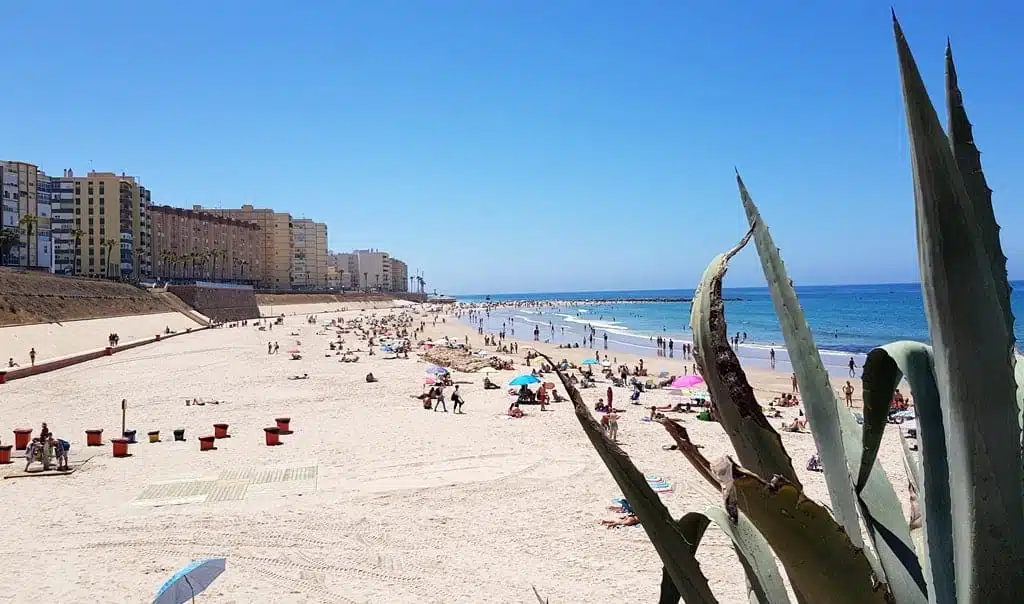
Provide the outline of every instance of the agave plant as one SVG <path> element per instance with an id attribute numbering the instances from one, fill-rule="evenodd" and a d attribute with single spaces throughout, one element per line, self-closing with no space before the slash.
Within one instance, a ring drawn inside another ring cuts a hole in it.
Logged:
<path id="1" fill-rule="evenodd" d="M 751 603 L 778 604 L 791 602 L 779 564 L 798 603 L 1018 603 L 1024 583 L 1024 472 L 1021 434 L 1024 368 L 1015 355 L 1009 284 L 988 188 L 963 104 L 948 44 L 946 88 L 949 119 L 948 135 L 943 130 L 895 15 L 893 20 L 911 149 L 922 290 L 932 344 L 897 342 L 872 350 L 863 368 L 864 416 L 862 427 L 836 396 L 776 246 L 739 174 L 736 181 L 751 230 L 738 246 L 714 258 L 703 275 L 693 302 L 691 319 L 696 363 L 707 384 L 716 416 L 730 439 L 736 455 L 710 463 L 690 440 L 684 427 L 671 420 L 660 420 L 687 459 L 705 480 L 723 493 L 722 505 L 674 519 L 626 454 L 606 437 L 575 389 L 560 372 L 580 424 L 631 505 L 664 564 L 660 604 L 716 602 L 694 554 L 708 525 L 713 522 L 731 539 L 745 575 Z M 779 436 L 765 418 L 728 339 L 721 286 L 730 259 L 752 239 L 755 244 L 805 404 L 806 415 L 823 464 L 831 508 L 807 498 Z M 916 403 L 921 456 L 913 458 L 904 441 L 904 459 L 911 493 L 911 517 L 906 519 L 894 488 L 876 460 L 893 394 L 905 377 Z"/>

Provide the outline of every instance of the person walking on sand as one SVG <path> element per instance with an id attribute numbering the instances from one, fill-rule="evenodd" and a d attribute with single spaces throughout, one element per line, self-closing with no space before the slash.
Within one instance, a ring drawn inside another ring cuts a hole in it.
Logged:
<path id="1" fill-rule="evenodd" d="M 770 348 L 769 357 L 770 368 L 774 370 L 776 366 L 776 356 L 774 348 Z"/>
<path id="2" fill-rule="evenodd" d="M 857 366 L 853 357 L 851 356 L 848 363 L 850 377 L 855 377 L 855 370 Z"/>
<path id="3" fill-rule="evenodd" d="M 451 396 L 451 400 L 453 403 L 453 413 L 458 414 L 463 414 L 462 407 L 464 402 L 459 391 L 459 386 L 457 383 Z"/>
<path id="4" fill-rule="evenodd" d="M 436 412 L 442 408 L 444 412 L 448 413 L 445 402 L 445 397 L 443 393 L 443 389 L 439 387 L 437 390 L 437 396 L 433 411 Z M 436 325 L 436 319 L 435 322 Z"/>
<path id="5" fill-rule="evenodd" d="M 612 410 L 603 417 L 607 418 L 607 424 L 608 436 L 613 442 L 617 442 L 618 424 L 617 422 L 620 417 Z M 610 405 L 608 409 L 611 409 Z"/>
<path id="6" fill-rule="evenodd" d="M 32 366 L 34 366 L 36 357 L 36 352 L 34 348 L 35 347 L 32 347 L 29 354 L 30 358 L 30 362 Z"/>
<path id="7" fill-rule="evenodd" d="M 846 405 L 848 408 L 853 407 L 853 401 L 852 396 L 854 392 L 854 388 L 848 379 L 842 390 L 846 401 Z"/>
<path id="8" fill-rule="evenodd" d="M 267 353 L 269 355 L 273 353 L 273 346 L 272 342 L 268 342 L 268 346 Z"/>
<path id="9" fill-rule="evenodd" d="M 794 372 L 791 377 L 792 391 L 794 394 L 799 393 L 799 386 L 796 374 Z"/>

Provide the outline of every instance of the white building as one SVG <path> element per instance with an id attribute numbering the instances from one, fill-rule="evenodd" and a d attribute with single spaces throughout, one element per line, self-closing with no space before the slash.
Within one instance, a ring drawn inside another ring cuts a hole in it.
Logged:
<path id="1" fill-rule="evenodd" d="M 51 190 L 50 179 L 36 165 L 15 161 L 1 161 L 0 167 L 0 227 L 19 229 L 21 244 L 10 251 L 6 258 L 2 259 L 6 263 L 43 268 L 53 271 L 53 244 L 51 236 Z M 24 216 L 34 217 L 31 227 L 32 234 L 29 238 L 29 225 L 22 222 Z"/>
<path id="2" fill-rule="evenodd" d="M 389 291 L 392 283 L 391 279 L 390 254 L 378 250 L 368 249 L 366 250 L 356 250 L 352 253 L 356 256 L 356 267 L 355 276 L 360 289 L 368 291 Z"/>

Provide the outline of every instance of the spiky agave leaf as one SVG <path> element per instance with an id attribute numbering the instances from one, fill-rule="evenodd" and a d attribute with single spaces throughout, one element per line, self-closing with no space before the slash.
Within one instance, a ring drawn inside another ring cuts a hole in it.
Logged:
<path id="1" fill-rule="evenodd" d="M 750 520 L 770 545 L 786 569 L 792 583 L 811 602 L 827 602 L 835 604 L 893 603 L 892 597 L 885 584 L 877 581 L 874 571 L 863 550 L 851 541 L 847 533 L 823 506 L 805 497 L 801 491 L 778 475 L 769 482 L 735 464 L 731 459 L 725 458 L 713 465 L 727 499 L 726 510 L 734 506 Z"/>
<path id="2" fill-rule="evenodd" d="M 691 512 L 686 514 L 678 520 L 677 524 L 686 542 L 687 547 L 691 554 L 695 554 L 705 533 L 710 521 L 705 515 L 698 512 Z M 667 570 L 663 568 L 663 574 L 658 604 L 678 604 L 681 596 Z"/>
<path id="3" fill-rule="evenodd" d="M 679 592 L 688 604 L 708 604 L 717 602 L 697 561 L 687 545 L 686 539 L 659 496 L 650 486 L 645 478 L 622 449 L 608 438 L 590 412 L 578 391 L 554 361 L 544 353 L 538 352 L 555 370 L 573 405 L 576 417 L 588 438 L 631 506 Z"/>
<path id="4" fill-rule="evenodd" d="M 906 438 L 901 436 L 900 441 L 904 459 L 904 468 L 907 475 L 910 507 L 910 516 L 908 520 L 915 549 L 919 554 L 923 570 L 929 579 L 929 587 L 931 585 L 929 560 L 927 556 L 927 548 L 924 541 L 924 518 L 920 501 L 921 483 L 921 474 L 919 468 L 919 464 L 913 457 Z"/>
<path id="5" fill-rule="evenodd" d="M 928 588 L 929 601 L 935 604 L 952 604 L 955 600 L 949 473 L 947 461 L 946 434 L 934 371 L 931 346 L 911 341 L 901 341 L 885 345 L 870 352 L 865 362 L 862 376 L 864 401 L 863 451 L 857 484 L 864 485 L 873 468 L 887 420 L 887 414 L 896 388 L 903 377 L 907 379 L 915 405 L 922 462 L 917 494 L 924 517 L 923 547 L 914 547 Z M 914 527 L 910 526 L 913 541 Z"/>
<path id="6" fill-rule="evenodd" d="M 753 233 L 753 226 L 739 244 L 727 252 L 716 256 L 707 267 L 695 293 L 692 305 L 691 320 L 695 360 L 705 381 L 719 421 L 725 430 L 742 465 L 761 476 L 781 475 L 800 488 L 800 483 L 780 437 L 765 417 L 735 353 L 730 346 L 722 296 L 722 284 L 730 259 L 746 245 Z"/>
<path id="7" fill-rule="evenodd" d="M 881 580 L 887 581 L 899 602 L 924 603 L 926 584 L 917 561 L 907 523 L 895 492 L 882 467 L 873 467 L 863 488 L 855 494 L 852 484 L 861 464 L 861 429 L 848 409 L 840 405 L 778 250 L 742 180 L 737 173 L 737 182 L 749 224 L 754 227 L 754 239 L 794 371 L 798 379 L 808 421 L 824 467 L 826 482 L 837 518 L 850 535 L 851 541 L 859 547 L 864 547 L 857 515 L 858 504 L 878 556 L 866 555 Z"/>
<path id="8" fill-rule="evenodd" d="M 996 221 L 992 201 L 992 191 L 988 185 L 982 169 L 981 154 L 974 141 L 973 129 L 964 105 L 962 92 L 959 86 L 951 46 L 947 39 L 946 54 L 946 94 L 948 121 L 948 139 L 958 168 L 963 179 L 964 185 L 974 211 L 978 219 L 978 227 L 981 234 L 981 241 L 990 260 L 990 268 L 1009 333 L 1012 339 L 1014 319 L 1010 305 L 1011 287 L 1008 280 L 1005 255 L 1002 250 L 999 236 L 1000 228 Z"/>
<path id="9" fill-rule="evenodd" d="M 833 509 L 838 521 L 846 530 L 854 544 L 859 547 L 863 546 L 858 519 L 856 502 L 852 486 L 845 472 L 846 458 L 838 417 L 838 409 L 832 387 L 778 251 L 738 172 L 736 178 L 749 225 L 754 229 L 754 240 L 783 334 L 790 360 L 798 379 L 808 421 L 825 470 L 825 477 Z"/>
<path id="10" fill-rule="evenodd" d="M 704 514 L 722 530 L 730 539 L 747 577 L 750 601 L 760 604 L 789 604 L 790 600 L 770 546 L 765 538 L 742 512 L 738 513 L 734 520 L 723 507 L 713 506 L 706 509 Z"/>
<path id="11" fill-rule="evenodd" d="M 936 379 L 942 404 L 948 452 L 957 601 L 961 603 L 1016 601 L 1020 596 L 1020 583 L 1006 577 L 1020 577 L 1024 562 L 1024 507 L 1020 414 L 1014 377 L 1013 336 L 1004 311 L 1009 303 L 992 270 L 994 259 L 984 244 L 984 234 L 997 228 L 977 212 L 898 22 L 893 18 L 913 166 L 919 261 L 923 295 L 933 349 Z"/>

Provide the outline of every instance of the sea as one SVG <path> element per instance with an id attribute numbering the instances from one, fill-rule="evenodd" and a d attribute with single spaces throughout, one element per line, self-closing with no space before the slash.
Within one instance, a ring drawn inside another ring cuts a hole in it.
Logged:
<path id="1" fill-rule="evenodd" d="M 534 326 L 539 326 L 542 340 L 558 343 L 581 343 L 588 325 L 596 329 L 595 348 L 605 349 L 604 334 L 608 335 L 607 350 L 654 356 L 658 353 L 655 341 L 659 335 L 677 344 L 691 341 L 689 322 L 691 306 L 690 302 L 628 302 L 639 299 L 692 299 L 695 290 L 689 289 L 661 290 L 562 292 L 457 296 L 459 302 L 471 303 L 524 301 L 544 305 L 495 308 L 485 319 L 484 328 L 487 333 L 497 333 L 505 326 L 507 335 L 522 340 L 533 340 Z M 848 375 L 849 358 L 853 358 L 859 370 L 868 351 L 880 345 L 899 340 L 929 341 L 920 284 L 803 286 L 795 289 L 826 366 L 832 375 Z M 779 325 L 768 288 L 723 288 L 726 322 L 731 336 L 739 333 L 741 342 L 737 352 L 743 361 L 768 366 L 769 351 L 775 348 L 778 370 L 790 370 Z M 1015 282 L 1011 302 L 1015 317 L 1024 316 L 1024 282 Z M 1024 335 L 1024 322 L 1018 321 L 1015 326 L 1017 341 Z M 604 300 L 600 303 L 545 304 L 556 301 L 584 301 Z"/>

